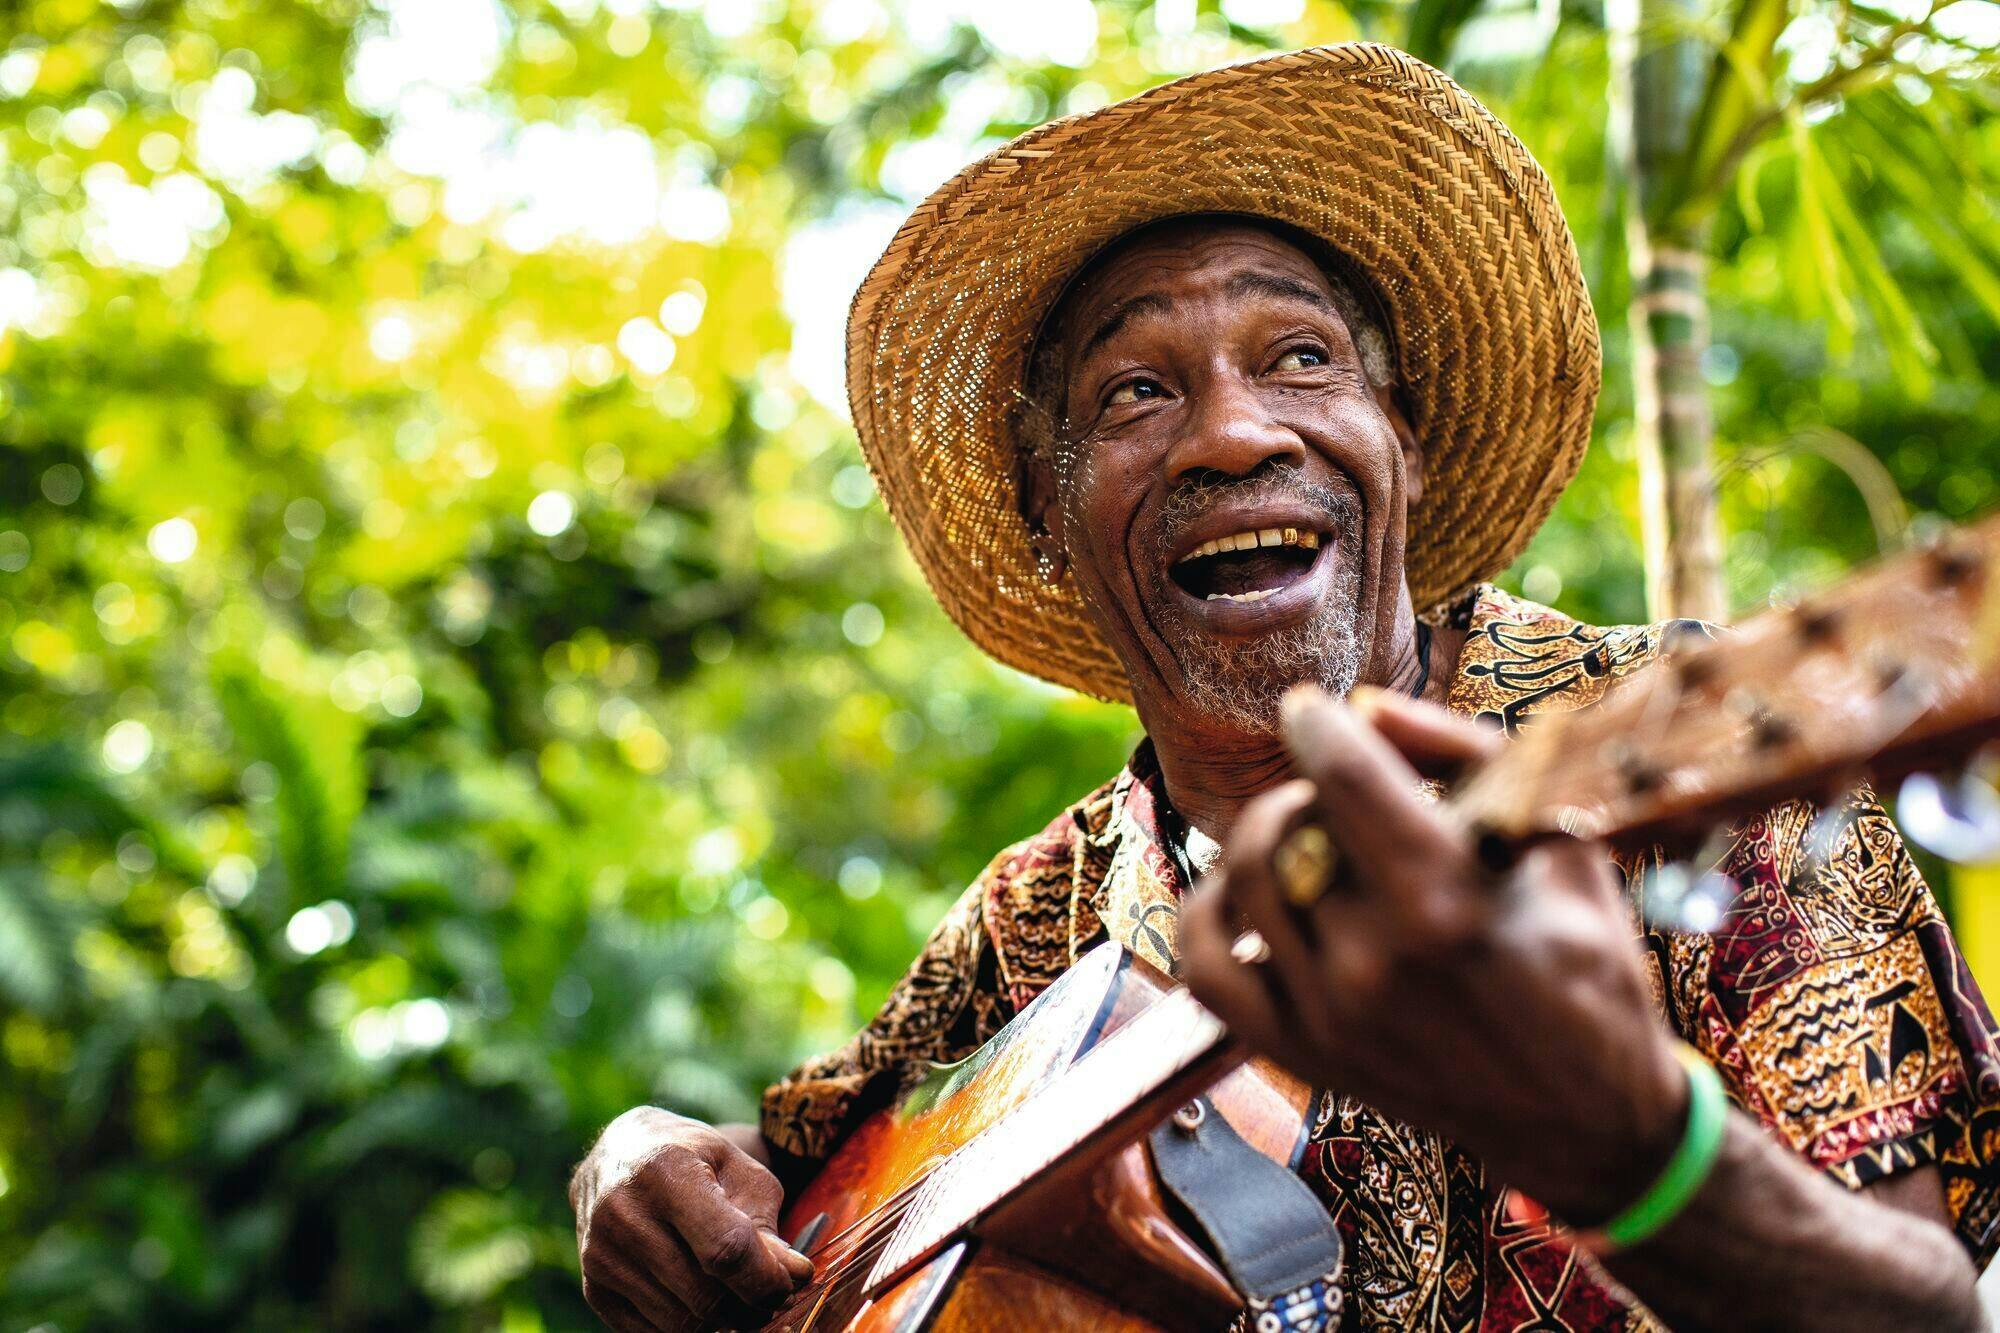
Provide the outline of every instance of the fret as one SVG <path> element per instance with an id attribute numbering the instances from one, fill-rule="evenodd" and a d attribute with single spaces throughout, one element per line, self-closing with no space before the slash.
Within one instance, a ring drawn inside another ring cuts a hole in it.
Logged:
<path id="1" fill-rule="evenodd" d="M 1879 783 L 1958 763 L 2000 734 L 2000 517 L 1948 536 L 1935 548 L 1887 560 L 1806 601 L 1761 613 L 1714 640 L 1689 632 L 1668 643 L 1660 666 L 1618 680 L 1593 707 L 1545 716 L 1460 782 L 1447 808 L 1475 835 L 1499 848 L 1518 847 L 1552 831 L 1605 839 L 1634 850 L 1663 841 L 1682 851 L 1698 846 L 1717 824 L 1794 795 L 1821 795 L 1865 775 Z"/>
<path id="2" fill-rule="evenodd" d="M 937 1167 L 923 1183 L 868 1277 L 867 1288 L 874 1292 L 938 1251 L 945 1243 L 1011 1196 L 1025 1183 L 1081 1147 L 1108 1124 L 1218 1046 L 1224 1037 L 1223 1026 L 1184 990 L 1176 990 L 1137 1015 Z"/>

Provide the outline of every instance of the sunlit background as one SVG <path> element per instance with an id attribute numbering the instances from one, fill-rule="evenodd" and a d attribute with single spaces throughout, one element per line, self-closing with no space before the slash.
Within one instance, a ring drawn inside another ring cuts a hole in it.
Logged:
<path id="1" fill-rule="evenodd" d="M 1556 178 L 1606 327 L 1607 382 L 1598 441 L 1581 479 L 1506 583 L 1591 619 L 1643 619 L 1619 154 L 1607 139 L 1608 15 L 1586 0 L 1222 0 L 904 0 L 512 0 L 23 0 L 0 16 L 0 1328 L 583 1328 L 563 1181 L 596 1127 L 636 1100 L 737 1119 L 771 1075 L 851 1031 L 968 878 L 1116 767 L 1136 736 L 1131 715 L 1047 688 L 982 660 L 933 608 L 879 504 L 844 417 L 840 333 L 849 294 L 909 207 L 973 156 L 1038 122 L 1258 51 L 1369 35 L 1447 63 L 1511 122 Z M 1781 15 L 1768 91 L 1814 93 L 1746 155 L 1715 202 L 1706 375 L 1717 419 L 1727 584 L 1738 608 L 1820 582 L 1881 547 L 1992 505 L 2000 456 L 2000 228 L 1990 208 L 2000 145 L 1992 72 L 2000 5 L 1802 2 Z M 2000 973 L 2000 876 L 1935 866 L 1978 967 Z M 1692 29 L 1720 42 L 1737 8 L 1688 9 Z"/>

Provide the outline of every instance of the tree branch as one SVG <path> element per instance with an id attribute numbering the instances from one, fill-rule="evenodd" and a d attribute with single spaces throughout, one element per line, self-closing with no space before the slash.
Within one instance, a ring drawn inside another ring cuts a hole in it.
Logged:
<path id="1" fill-rule="evenodd" d="M 1789 115 L 1815 107 L 1861 87 L 1892 76 L 1897 60 L 1895 48 L 1905 37 L 1923 34 L 1940 6 L 1934 3 L 1923 19 L 1895 24 L 1881 39 L 1865 48 L 1855 62 L 1837 68 L 1795 90 L 1789 98 L 1772 100 L 1766 107 L 1746 119 L 1715 159 L 1715 164 L 1698 186 L 1683 197 L 1680 222 L 1706 211 L 1729 183 L 1747 153 Z"/>

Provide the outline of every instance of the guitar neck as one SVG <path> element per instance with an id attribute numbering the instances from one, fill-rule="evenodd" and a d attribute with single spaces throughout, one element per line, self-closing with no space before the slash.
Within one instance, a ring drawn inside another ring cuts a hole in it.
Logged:
<path id="1" fill-rule="evenodd" d="M 1920 769 L 1953 765 L 2000 734 L 2000 520 L 1989 520 L 1926 549 L 1887 560 L 1796 605 L 1774 607 L 1715 637 L 1692 627 L 1666 646 L 1662 662 L 1614 684 L 1596 706 L 1541 718 L 1460 785 L 1449 805 L 1472 828 L 1507 845 L 1564 832 L 1638 849 L 1655 842 L 1684 848 L 1725 820 L 1795 796 L 1818 797 L 1865 776 L 1884 781 Z"/>
<path id="2" fill-rule="evenodd" d="M 1034 1178 L 1092 1155 L 1109 1155 L 1163 1119 L 1173 1107 L 1219 1078 L 1244 1057 L 1219 1022 L 1184 989 L 1172 991 L 1125 1023 L 1004 1117 L 962 1147 L 927 1177 L 914 1195 L 866 1281 L 871 1293 L 893 1282 L 941 1250 L 956 1235 L 1009 1200 Z"/>

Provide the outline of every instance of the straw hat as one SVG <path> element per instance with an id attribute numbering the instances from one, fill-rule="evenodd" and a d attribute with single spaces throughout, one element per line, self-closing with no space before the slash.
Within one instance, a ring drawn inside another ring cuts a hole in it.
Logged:
<path id="1" fill-rule="evenodd" d="M 1544 172 L 1509 131 L 1448 77 L 1397 50 L 1361 43 L 1306 50 L 1194 75 L 1100 110 L 1046 124 L 971 165 L 932 194 L 902 226 L 855 296 L 847 326 L 847 389 L 861 445 L 889 509 L 942 606 L 979 647 L 1013 667 L 1105 699 L 1129 698 L 1123 667 L 1091 622 L 1073 581 L 1043 582 L 1016 501 L 1018 406 L 1038 328 L 1067 283 L 1102 247 L 1139 225 L 1174 215 L 1222 212 L 1273 218 L 1325 241 L 1370 279 L 1383 305 L 1426 465 L 1425 487 L 1408 525 L 1407 574 L 1415 605 L 1424 608 L 1507 566 L 1525 545 L 1579 465 L 1590 434 L 1599 377 L 1598 331 L 1572 240 Z"/>

